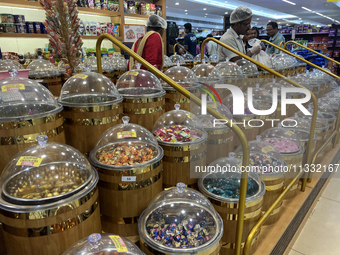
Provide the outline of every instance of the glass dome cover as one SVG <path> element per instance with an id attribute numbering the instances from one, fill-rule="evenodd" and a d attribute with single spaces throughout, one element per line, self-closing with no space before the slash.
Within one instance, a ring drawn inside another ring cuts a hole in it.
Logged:
<path id="1" fill-rule="evenodd" d="M 329 128 L 329 124 L 328 126 L 327 121 L 323 114 L 318 110 L 317 115 L 316 124 L 315 128 L 318 129 L 327 129 Z M 312 115 L 306 115 L 300 111 L 299 111 L 295 113 L 295 117 L 299 117 L 305 119 L 310 123 L 311 123 L 312 119 Z M 312 108 L 308 108 L 309 112 L 312 113 L 313 111 L 313 109 Z"/>
<path id="2" fill-rule="evenodd" d="M 103 133 L 96 144 L 95 148 L 91 151 L 89 156 L 91 163 L 97 167 L 120 171 L 124 171 L 138 167 L 138 168 L 146 166 L 158 161 L 163 157 L 163 150 L 158 144 L 152 133 L 143 127 L 136 124 L 129 123 L 130 118 L 126 116 L 122 117 L 123 124 L 113 126 Z"/>
<path id="3" fill-rule="evenodd" d="M 229 96 L 225 97 L 222 101 L 223 104 L 228 107 L 228 108 L 231 113 L 232 114 L 236 116 L 237 115 L 233 113 L 233 96 L 231 93 Z M 247 93 L 243 93 L 244 95 L 244 115 L 253 115 L 253 114 L 250 110 L 248 106 L 248 99 L 249 101 L 248 95 Z M 253 98 L 252 98 L 253 103 L 253 107 L 258 110 L 260 109 L 260 107 L 257 101 Z"/>
<path id="4" fill-rule="evenodd" d="M 310 129 L 310 122 L 308 120 L 298 117 L 290 117 L 285 119 L 285 127 L 290 128 L 295 128 L 304 129 L 308 130 L 309 133 Z"/>
<path id="5" fill-rule="evenodd" d="M 171 79 L 183 87 L 187 89 L 196 89 L 200 87 L 200 84 L 199 84 L 196 76 L 193 71 L 188 68 L 181 66 L 177 63 L 177 65 L 168 69 L 164 74 L 166 75 Z M 164 81 L 162 80 L 161 82 L 164 89 L 169 90 L 175 90 L 174 88 Z"/>
<path id="6" fill-rule="evenodd" d="M 211 63 L 218 63 L 218 54 L 216 51 L 216 53 L 210 56 L 208 61 Z"/>
<path id="7" fill-rule="evenodd" d="M 40 55 L 39 58 L 39 59 L 34 60 L 28 65 L 27 69 L 29 69 L 29 77 L 32 78 L 41 78 L 58 76 L 60 75 L 58 70 L 54 64 L 53 64 L 49 61 L 42 59 Z"/>
<path id="8" fill-rule="evenodd" d="M 275 66 L 275 63 L 281 63 L 284 69 L 285 68 L 291 68 L 295 67 L 295 66 L 297 62 L 294 57 L 287 55 L 289 54 L 282 53 L 281 54 L 277 54 L 272 57 L 272 62 Z"/>
<path id="9" fill-rule="evenodd" d="M 116 235 L 105 233 L 94 233 L 87 237 L 80 240 L 64 252 L 63 255 L 93 255 L 102 254 L 109 255 L 113 254 L 118 255 L 124 255 L 128 254 L 135 255 L 144 255 L 144 253 L 132 242 L 127 238 Z"/>
<path id="10" fill-rule="evenodd" d="M 198 186 L 201 192 L 207 196 L 221 202 L 234 203 L 238 203 L 239 200 L 241 177 L 242 172 L 240 168 L 242 165 L 242 160 L 237 157 L 236 153 L 231 152 L 228 157 L 221 158 L 214 161 L 208 165 L 214 167 L 220 166 L 221 168 L 226 167 L 227 171 L 221 172 L 211 172 L 203 175 L 199 178 L 198 182 Z M 257 173 L 250 172 L 248 176 L 248 183 L 247 188 L 246 203 L 250 203 L 257 200 L 264 195 L 265 191 L 266 191 L 264 182 L 261 179 Z"/>
<path id="11" fill-rule="evenodd" d="M 334 112 L 336 114 L 337 114 L 339 109 L 340 104 L 340 100 L 339 102 L 338 98 L 333 98 L 328 95 L 325 97 L 323 97 L 318 100 L 319 102 L 323 102 L 329 105 Z"/>
<path id="12" fill-rule="evenodd" d="M 208 136 L 202 125 L 197 117 L 193 114 L 187 111 L 180 110 L 180 104 L 175 104 L 175 110 L 169 111 L 162 115 L 155 123 L 152 132 L 156 137 L 157 141 L 161 144 L 170 145 L 189 144 L 200 143 L 206 140 Z"/>
<path id="13" fill-rule="evenodd" d="M 214 85 L 219 83 L 222 82 L 222 78 L 219 72 L 214 66 L 210 64 L 206 64 L 204 60 L 203 59 L 203 64 L 199 64 L 195 66 L 192 70 L 196 76 L 198 81 L 204 83 L 206 83 L 210 85 Z"/>
<path id="14" fill-rule="evenodd" d="M 201 59 L 201 54 L 199 54 L 195 56 L 194 61 L 196 63 L 201 63 L 202 62 Z M 203 59 L 207 64 L 209 62 L 209 58 L 205 55 L 204 55 Z"/>
<path id="15" fill-rule="evenodd" d="M 16 61 L 7 59 L 3 60 L 0 60 L 0 71 L 9 71 L 14 69 L 21 70 L 25 69 L 21 64 Z"/>
<path id="16" fill-rule="evenodd" d="M 221 62 L 217 64 L 215 68 L 219 71 L 222 77 L 226 77 L 242 79 L 244 78 L 243 71 L 242 73 L 241 67 L 232 62 L 229 62 L 228 58 L 227 61 Z"/>
<path id="17" fill-rule="evenodd" d="M 92 56 L 88 58 L 84 61 L 85 66 L 91 66 L 91 71 L 94 72 L 98 72 L 97 65 L 97 58 L 94 56 Z M 110 72 L 114 71 L 115 68 L 114 67 L 107 58 L 102 58 L 102 71 L 105 72 Z"/>
<path id="18" fill-rule="evenodd" d="M 49 90 L 39 83 L 33 80 L 29 79 L 14 77 L 17 73 L 15 72 L 10 73 L 13 77 L 0 80 L 0 122 L 8 122 L 22 120 L 26 120 L 50 116 L 62 111 L 62 106 L 58 104 L 55 98 Z"/>
<path id="19" fill-rule="evenodd" d="M 327 120 L 334 119 L 335 121 L 336 117 L 336 116 L 334 112 L 330 106 L 330 105 L 324 102 L 319 99 L 318 102 L 318 110 Z M 313 103 L 311 103 L 308 105 L 309 109 L 314 109 L 314 107 Z"/>
<path id="20" fill-rule="evenodd" d="M 170 67 L 174 66 L 174 64 L 170 58 L 166 55 L 164 55 L 164 67 Z"/>
<path id="21" fill-rule="evenodd" d="M 243 74 L 246 75 L 255 75 L 255 76 L 259 75 L 259 73 L 258 69 L 256 65 L 249 61 L 244 59 L 240 59 L 235 62 L 241 69 Z"/>
<path id="22" fill-rule="evenodd" d="M 188 62 L 189 63 L 194 62 L 194 58 L 191 54 L 187 53 L 186 52 L 183 56 L 184 59 L 186 63 Z"/>
<path id="23" fill-rule="evenodd" d="M 16 155 L 7 165 L 1 175 L 0 185 L 4 199 L 17 204 L 42 204 L 46 203 L 70 196 L 84 187 L 91 179 L 91 165 L 84 155 L 77 150 L 65 144 L 57 143 L 47 143 L 48 137 L 43 135 L 37 137 L 38 145 L 29 147 Z"/>
<path id="24" fill-rule="evenodd" d="M 140 217 L 138 225 L 140 237 L 152 248 L 160 252 L 168 254 L 196 254 L 203 253 L 218 244 L 222 237 L 223 233 L 223 224 L 221 219 L 208 199 L 203 195 L 197 191 L 186 187 L 184 183 L 178 183 L 177 186 L 162 192 L 155 197 Z M 156 232 L 153 229 L 156 224 L 165 230 L 164 235 L 162 231 Z M 179 234 L 173 236 L 173 241 L 169 240 L 171 235 L 166 234 L 177 231 Z M 166 242 L 161 242 L 163 234 Z"/>
<path id="25" fill-rule="evenodd" d="M 86 107 L 100 105 L 110 105 L 124 101 L 122 97 L 110 79 L 101 74 L 92 72 L 87 72 L 85 73 L 77 74 L 68 79 L 66 83 L 63 85 L 60 96 L 58 100 L 62 105 L 72 107 L 76 106 L 79 107 Z"/>
<path id="26" fill-rule="evenodd" d="M 300 151 L 300 152 L 304 150 L 301 144 L 301 142 L 299 138 L 294 132 L 290 131 L 281 127 L 273 127 L 262 132 L 260 135 L 264 141 L 269 143 L 274 147 L 281 153 L 285 154 L 286 153 L 295 153 Z"/>
<path id="27" fill-rule="evenodd" d="M 184 65 L 186 64 L 185 60 L 182 56 L 177 54 L 176 52 L 174 55 L 170 56 L 170 59 L 176 66 L 179 62 L 179 65 Z"/>
<path id="28" fill-rule="evenodd" d="M 261 136 L 257 136 L 255 140 L 248 142 L 250 154 L 250 166 L 255 167 L 255 172 L 266 174 L 273 174 L 282 173 L 279 167 L 286 165 L 279 151 L 273 147 L 270 143 L 263 141 Z M 242 145 L 235 150 L 236 155 L 242 159 L 243 156 Z"/>
<path id="29" fill-rule="evenodd" d="M 139 69 L 140 65 L 141 64 L 137 63 L 137 69 L 129 71 L 125 73 L 121 76 L 117 82 L 116 86 L 118 90 L 119 94 L 125 98 L 131 98 L 152 97 L 157 97 L 164 96 L 166 92 L 163 88 L 159 80 L 155 75 L 150 72 L 145 70 Z"/>
<path id="30" fill-rule="evenodd" d="M 277 92 L 278 100 L 281 100 L 281 89 L 283 86 L 282 84 L 278 83 L 276 79 L 273 79 L 273 81 L 262 86 L 262 88 L 266 89 L 268 91 L 273 95 L 273 88 L 277 88 Z M 288 94 L 287 97 L 288 98 L 290 98 Z"/>

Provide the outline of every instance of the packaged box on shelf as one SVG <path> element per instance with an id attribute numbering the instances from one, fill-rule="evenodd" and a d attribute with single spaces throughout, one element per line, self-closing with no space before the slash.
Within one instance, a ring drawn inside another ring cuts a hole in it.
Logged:
<path id="1" fill-rule="evenodd" d="M 340 50 L 335 50 L 333 53 L 333 57 L 339 57 L 340 53 Z"/>
<path id="2" fill-rule="evenodd" d="M 340 28 L 338 28 L 337 32 L 337 36 L 340 36 Z"/>
<path id="3" fill-rule="evenodd" d="M 336 29 L 335 28 L 331 28 L 329 31 L 329 37 L 335 37 L 336 33 Z"/>
<path id="4" fill-rule="evenodd" d="M 337 38 L 335 47 L 340 47 L 340 39 L 338 39 Z"/>
<path id="5" fill-rule="evenodd" d="M 329 39 L 328 42 L 328 47 L 333 47 L 334 41 L 333 39 Z"/>
<path id="6" fill-rule="evenodd" d="M 328 50 L 327 53 L 331 58 L 333 55 L 333 50 Z"/>

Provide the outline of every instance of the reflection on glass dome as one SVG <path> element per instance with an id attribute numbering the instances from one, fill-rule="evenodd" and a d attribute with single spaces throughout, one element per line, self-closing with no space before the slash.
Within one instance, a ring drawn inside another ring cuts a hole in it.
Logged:
<path id="1" fill-rule="evenodd" d="M 27 69 L 29 69 L 29 77 L 32 78 L 41 78 L 58 76 L 59 74 L 59 72 L 55 65 L 53 64 L 49 61 L 42 59 L 40 55 L 39 57 L 40 58 L 33 61 L 28 65 Z"/>
<path id="2" fill-rule="evenodd" d="M 174 66 L 174 64 L 170 58 L 166 55 L 164 55 L 164 67 L 170 67 Z"/>
<path id="3" fill-rule="evenodd" d="M 194 61 L 194 58 L 191 54 L 187 53 L 183 55 L 183 57 L 185 61 L 186 62 L 190 63 Z"/>
<path id="4" fill-rule="evenodd" d="M 184 65 L 186 64 L 185 60 L 182 56 L 177 54 L 176 52 L 174 55 L 170 56 L 170 59 L 176 66 L 179 62 L 179 65 Z"/>
<path id="5" fill-rule="evenodd" d="M 25 69 L 21 64 L 16 61 L 12 60 L 8 60 L 8 59 L 6 60 L 0 60 L 0 71 L 9 71 L 14 69 L 21 70 Z"/>
<path id="6" fill-rule="evenodd" d="M 199 54 L 195 56 L 194 61 L 196 63 L 201 63 L 202 62 L 201 58 L 201 54 Z M 203 59 L 207 64 L 209 62 L 209 58 L 205 55 L 204 55 Z"/>
<path id="7" fill-rule="evenodd" d="M 212 63 L 218 63 L 218 54 L 216 51 L 216 53 L 210 56 L 209 58 L 209 62 Z"/>
<path id="8" fill-rule="evenodd" d="M 249 61 L 244 59 L 240 59 L 235 62 L 241 69 L 244 75 L 259 75 L 259 73 L 256 65 Z"/>
<path id="9" fill-rule="evenodd" d="M 177 65 L 168 69 L 164 74 L 168 76 L 171 79 L 180 85 L 185 88 L 196 88 L 200 87 L 200 84 L 198 84 L 198 81 L 196 76 L 192 70 L 188 68 L 181 66 L 178 63 Z M 164 88 L 168 90 L 174 90 L 174 88 L 169 85 L 169 84 L 162 80 L 161 82 Z"/>

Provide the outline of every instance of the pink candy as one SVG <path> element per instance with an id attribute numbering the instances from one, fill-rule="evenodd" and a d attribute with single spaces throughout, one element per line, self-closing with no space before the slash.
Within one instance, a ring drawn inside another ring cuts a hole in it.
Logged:
<path id="1" fill-rule="evenodd" d="M 299 150 L 299 148 L 298 146 L 295 142 L 287 140 L 288 139 L 272 138 L 267 138 L 263 140 L 271 144 L 280 152 L 294 152 Z"/>

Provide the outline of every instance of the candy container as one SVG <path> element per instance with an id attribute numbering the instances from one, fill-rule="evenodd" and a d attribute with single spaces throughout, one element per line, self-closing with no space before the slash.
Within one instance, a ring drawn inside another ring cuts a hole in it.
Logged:
<path id="1" fill-rule="evenodd" d="M 15 217 L 6 219 L 6 226 L 14 230 L 22 220 L 29 219 L 30 224 L 34 224 L 36 235 L 27 235 L 22 237 L 19 245 L 10 245 L 16 242 L 16 236 L 8 235 L 6 241 L 8 254 L 61 254 L 64 250 L 64 246 L 68 247 L 73 244 L 74 236 L 83 238 L 94 232 L 101 231 L 100 214 L 97 200 L 98 196 L 97 184 L 98 180 L 98 173 L 90 164 L 86 157 L 77 150 L 63 143 L 49 142 L 47 135 L 39 135 L 36 139 L 39 145 L 28 146 L 12 158 L 5 168 L 0 178 L 0 209 L 1 219 L 16 212 L 25 218 L 19 219 Z M 56 247 L 46 247 L 41 245 L 44 241 L 56 243 Z M 25 225 L 20 229 L 26 232 L 31 232 L 31 227 Z M 79 208 L 89 208 L 79 218 Z M 46 221 L 50 223 L 46 229 Z M 60 238 L 53 238 L 57 234 Z"/>
<path id="2" fill-rule="evenodd" d="M 185 53 L 183 56 L 184 60 L 186 64 L 186 67 L 190 69 L 193 68 L 194 59 L 194 55 L 193 57 L 190 53 Z"/>
<path id="3" fill-rule="evenodd" d="M 205 196 L 195 190 L 186 187 L 184 183 L 178 183 L 176 186 L 160 193 L 153 199 L 145 211 L 141 215 L 138 226 L 142 251 L 148 254 L 154 253 L 161 254 L 212 254 L 216 255 L 219 253 L 223 231 L 223 223 L 221 217 L 218 215 L 213 206 Z"/>
<path id="4" fill-rule="evenodd" d="M 271 58 L 271 61 L 273 66 L 277 66 L 279 62 L 282 65 L 283 69 L 283 74 L 284 76 L 288 76 L 288 75 L 292 76 L 296 75 L 296 74 L 298 67 L 298 63 L 296 59 L 296 58 L 284 53 L 279 53 L 281 54 L 277 54 Z"/>
<path id="5" fill-rule="evenodd" d="M 94 56 L 87 58 L 84 62 L 85 66 L 88 65 L 92 66 L 91 67 L 91 71 L 94 72 L 98 72 L 97 65 L 97 58 Z M 102 59 L 102 70 L 104 74 L 104 75 L 108 74 L 114 71 L 114 68 L 107 59 L 103 58 Z"/>
<path id="6" fill-rule="evenodd" d="M 164 62 L 163 71 L 166 71 L 167 70 L 171 67 L 175 65 L 170 58 L 166 55 L 164 55 Z"/>
<path id="7" fill-rule="evenodd" d="M 248 99 L 249 101 L 248 95 L 245 93 L 243 94 L 244 98 L 244 114 L 240 115 L 236 115 L 233 110 L 234 104 L 234 99 L 232 94 L 223 99 L 222 98 L 222 103 L 226 106 L 227 106 L 233 116 L 234 122 L 235 125 L 237 123 L 242 130 L 248 140 L 252 140 L 255 139 L 259 132 L 260 127 L 262 122 L 264 123 L 264 121 L 260 120 L 260 116 L 258 115 L 253 114 L 250 110 L 248 106 Z M 254 108 L 259 110 L 260 108 L 257 102 L 253 97 L 252 101 Z M 235 137 L 234 147 L 238 147 L 241 143 L 238 137 Z M 242 107 L 241 103 L 239 106 Z"/>
<path id="8" fill-rule="evenodd" d="M 269 143 L 264 141 L 261 136 L 257 136 L 256 140 L 248 141 L 249 148 L 250 152 L 250 160 L 249 162 L 250 166 L 249 170 L 253 172 L 257 172 L 266 185 L 266 192 L 263 199 L 263 204 L 262 211 L 268 210 L 269 208 L 282 192 L 284 188 L 284 173 L 287 169 L 287 165 L 284 161 L 279 151 L 273 146 Z M 269 217 L 265 224 L 268 225 L 272 224 L 278 221 L 281 215 L 281 207 L 282 203 L 280 203 Z M 240 146 L 234 151 L 241 160 L 243 156 L 242 146 Z"/>
<path id="9" fill-rule="evenodd" d="M 249 61 L 244 59 L 240 59 L 235 62 L 241 69 L 244 76 L 244 84 L 243 88 L 245 92 L 246 91 L 248 87 L 254 87 L 257 82 L 258 84 L 259 78 L 259 73 L 258 69 L 256 65 Z"/>
<path id="10" fill-rule="evenodd" d="M 188 111 L 180 110 L 180 105 L 176 104 L 175 107 L 177 109 L 165 113 L 157 120 L 152 131 L 158 142 L 164 150 L 164 176 L 163 183 L 165 188 L 175 186 L 177 182 L 184 181 L 189 185 L 194 185 L 191 187 L 196 187 L 197 179 L 199 174 L 195 172 L 195 166 L 206 166 L 207 142 L 208 135 L 197 117 Z"/>
<path id="11" fill-rule="evenodd" d="M 216 66 L 218 62 L 218 54 L 216 51 L 216 53 L 210 56 L 208 62 L 214 66 Z"/>
<path id="12" fill-rule="evenodd" d="M 223 238 L 222 240 L 233 245 L 227 246 L 222 246 L 222 250 L 220 254 L 234 254 L 236 238 L 236 225 L 234 221 L 238 214 L 238 210 L 234 205 L 239 203 L 241 173 L 242 160 L 238 158 L 235 153 L 231 152 L 228 157 L 223 157 L 212 162 L 208 167 L 214 167 L 216 170 L 221 169 L 221 171 L 211 172 L 205 173 L 199 178 L 198 185 L 200 192 L 204 194 L 214 204 L 217 211 L 221 216 L 224 223 L 229 227 L 224 229 Z M 261 216 L 263 197 L 266 191 L 265 185 L 258 174 L 254 172 L 250 172 L 248 176 L 247 191 L 246 199 L 245 214 L 250 216 L 245 219 L 243 227 L 243 231 L 244 235 L 241 242 L 244 242 L 249 233 Z M 254 251 L 258 245 L 254 242 L 249 250 Z M 256 242 L 258 242 L 259 235 L 257 234 Z"/>
<path id="13" fill-rule="evenodd" d="M 107 233 L 103 233 L 95 233 L 88 236 L 79 241 L 65 251 L 62 255 L 82 255 L 103 254 L 108 254 L 106 255 L 115 254 L 124 254 L 141 255 L 145 254 L 132 242 L 128 239 L 117 235 Z"/>
<path id="14" fill-rule="evenodd" d="M 150 72 L 140 69 L 135 69 L 125 73 L 118 79 L 117 86 L 118 91 L 123 97 L 123 111 L 125 115 L 130 117 L 130 122 L 138 124 L 151 131 L 155 122 L 161 115 L 165 113 L 165 100 L 164 96 L 166 93 L 157 77 Z M 137 64 L 139 68 L 141 64 Z"/>
<path id="15" fill-rule="evenodd" d="M 289 171 L 285 172 L 285 181 L 284 185 L 286 188 L 289 184 L 296 176 L 300 171 L 300 166 L 302 166 L 303 159 L 304 149 L 298 136 L 292 131 L 285 129 L 281 127 L 277 127 L 271 128 L 265 131 L 260 134 L 265 142 L 269 143 L 276 149 L 281 153 L 283 160 L 287 163 Z M 285 197 L 286 199 L 291 198 L 298 194 L 298 183 L 296 183 L 291 189 Z"/>
<path id="16" fill-rule="evenodd" d="M 61 90 L 62 84 L 61 74 L 59 72 L 55 65 L 39 56 L 39 58 L 33 61 L 28 65 L 27 69 L 29 69 L 29 78 L 32 79 L 38 80 L 43 79 L 43 80 L 42 84 L 48 88 L 54 96 L 59 96 Z"/>
<path id="17" fill-rule="evenodd" d="M 89 157 L 91 162 L 99 172 L 100 180 L 99 191 L 100 189 L 100 201 L 103 231 L 106 232 L 114 232 L 123 236 L 133 236 L 138 235 L 137 221 L 140 215 L 154 197 L 162 191 L 163 170 L 163 150 L 158 144 L 153 134 L 143 127 L 135 124 L 129 123 L 130 118 L 127 115 L 122 118 L 124 124 L 115 125 L 104 132 L 99 138 L 95 147 L 91 152 Z M 124 222 L 119 220 L 123 218 Z"/>
<path id="18" fill-rule="evenodd" d="M 201 56 L 201 54 L 197 54 L 194 59 L 194 66 L 200 63 L 202 63 Z M 207 64 L 209 62 L 209 58 L 205 55 L 204 54 L 203 61 L 204 59 Z"/>
<path id="19" fill-rule="evenodd" d="M 170 60 L 175 64 L 178 64 L 178 61 L 181 66 L 185 66 L 186 65 L 186 61 L 185 60 L 182 56 L 177 54 L 176 52 L 174 55 L 170 56 Z"/>
<path id="20" fill-rule="evenodd" d="M 122 114 L 122 98 L 114 85 L 110 80 L 101 74 L 89 72 L 73 75 L 64 85 L 58 100 L 63 105 L 64 109 L 63 113 L 65 120 L 65 126 L 64 124 L 66 139 L 68 144 L 76 148 L 86 155 L 92 150 L 100 136 L 106 129 L 113 126 L 119 122 Z"/>
<path id="21" fill-rule="evenodd" d="M 246 92 L 246 88 L 244 85 L 244 76 L 242 71 L 240 67 L 234 63 L 233 62 L 229 62 L 229 60 L 227 57 L 226 61 L 221 62 L 216 65 L 216 69 L 220 72 L 220 76 L 221 75 L 223 80 L 223 84 L 230 84 L 234 85 L 238 87 L 242 90 Z M 221 97 L 221 98 L 225 98 L 227 96 L 231 94 L 231 92 L 227 89 L 219 89 L 217 90 Z"/>
<path id="22" fill-rule="evenodd" d="M 198 97 L 199 97 L 201 84 L 199 84 L 196 76 L 193 71 L 185 67 L 180 66 L 178 62 L 177 65 L 168 69 L 164 74 L 166 75 L 175 82 L 180 85 L 191 93 Z M 181 104 L 181 107 L 183 110 L 190 111 L 191 106 L 190 99 L 186 97 L 163 80 L 162 79 L 161 83 L 166 92 L 165 99 L 166 104 L 165 107 L 165 112 L 170 111 L 174 109 L 174 104 Z"/>
<path id="23" fill-rule="evenodd" d="M 0 135 L 1 139 L 0 156 L 2 159 L 0 162 L 0 174 L 8 162 L 14 156 L 20 151 L 36 143 L 35 137 L 39 134 L 46 134 L 50 137 L 50 141 L 56 142 L 65 143 L 65 135 L 63 131 L 63 118 L 61 114 L 62 106 L 58 104 L 51 92 L 42 85 L 31 79 L 19 78 L 15 77 L 16 73 L 14 69 L 11 73 L 13 77 L 0 80 Z M 10 130 L 16 130 L 15 134 L 8 133 Z"/>

